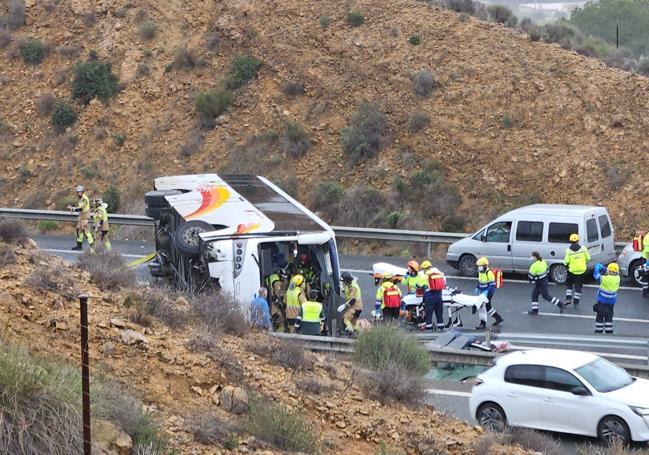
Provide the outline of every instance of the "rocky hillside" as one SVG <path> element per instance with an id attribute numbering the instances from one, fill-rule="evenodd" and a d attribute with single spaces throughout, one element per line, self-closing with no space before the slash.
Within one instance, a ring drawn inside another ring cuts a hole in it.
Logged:
<path id="1" fill-rule="evenodd" d="M 53 360 L 58 359 L 79 365 L 79 306 L 74 297 L 80 290 L 90 293 L 89 314 L 90 352 L 93 380 L 112 378 L 144 402 L 146 412 L 160 423 L 161 431 L 177 454 L 258 453 L 284 453 L 273 445 L 252 436 L 245 430 L 246 413 L 254 393 L 303 412 L 324 453 L 367 454 L 376 452 L 382 445 L 408 454 L 471 454 L 482 432 L 476 427 L 472 427 L 440 414 L 430 407 L 409 408 L 399 405 L 383 404 L 365 397 L 348 362 L 308 353 L 300 365 L 280 366 L 263 353 L 273 342 L 258 332 L 239 337 L 224 334 L 198 335 L 196 329 L 171 323 L 173 311 L 182 312 L 189 303 L 180 297 L 165 314 L 158 310 L 158 315 L 175 329 L 146 314 L 136 317 L 135 296 L 143 291 L 105 292 L 91 282 L 88 273 L 36 250 L 27 242 L 25 247 L 0 243 L 2 262 L 0 269 L 0 323 L 3 328 L 1 343 L 15 343 Z M 482 444 L 489 453 L 515 454 L 524 452 L 515 447 L 503 447 L 493 442 Z M 120 451 L 107 453 L 130 454 L 129 444 L 122 441 Z"/>
<path id="2" fill-rule="evenodd" d="M 310 201 L 315 182 L 333 180 L 347 188 L 370 185 L 389 195 L 396 174 L 406 177 L 427 160 L 443 164 L 450 183 L 459 188 L 467 227 L 473 227 L 493 213 L 526 201 L 603 204 L 609 208 L 620 231 L 626 235 L 649 218 L 641 202 L 649 196 L 649 185 L 643 175 L 642 157 L 649 151 L 648 129 L 649 79 L 606 67 L 602 63 L 529 38 L 505 27 L 476 20 L 415 0 L 374 1 L 210 0 L 129 1 L 51 0 L 27 3 L 26 26 L 4 35 L 0 60 L 2 204 L 53 207 L 78 182 L 84 182 L 95 192 L 116 184 L 124 199 L 138 199 L 155 175 L 220 169 L 265 173 Z M 100 60 L 111 61 L 122 91 L 105 103 L 74 104 L 78 119 L 68 132 L 58 136 L 51 127 L 47 99 L 69 99 L 73 65 L 94 50 Z M 192 103 L 197 92 L 217 87 L 235 55 L 250 54 L 263 63 L 257 77 L 233 93 L 232 107 L 209 129 L 201 128 Z M 353 164 L 341 148 L 341 130 L 349 124 L 362 100 L 376 101 L 388 122 L 378 157 Z M 302 155 L 282 145 L 282 133 L 290 121 L 302 125 L 312 146 Z M 20 45 L 27 37 L 42 39 L 48 52 L 41 64 L 28 65 L 21 59 Z M 423 70 L 433 74 L 432 94 L 416 94 L 412 75 Z M 421 131 L 411 128 L 408 121 L 415 111 L 430 119 Z M 354 28 L 345 21 L 351 8 L 362 13 L 364 24 Z M 421 227 L 440 228 L 440 216 L 424 217 Z"/>

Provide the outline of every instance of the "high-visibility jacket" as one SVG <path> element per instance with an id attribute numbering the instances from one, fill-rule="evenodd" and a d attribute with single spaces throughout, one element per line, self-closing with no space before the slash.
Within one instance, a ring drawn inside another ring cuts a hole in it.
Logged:
<path id="1" fill-rule="evenodd" d="M 286 316 L 287 319 L 296 319 L 300 312 L 302 303 L 306 301 L 303 291 L 302 287 L 296 285 L 291 283 L 287 291 L 285 296 Z"/>
<path id="2" fill-rule="evenodd" d="M 417 278 L 416 287 L 425 291 L 428 287 L 428 277 L 427 277 L 425 272 L 424 271 L 420 271 L 417 276 Z"/>
<path id="3" fill-rule="evenodd" d="M 325 320 L 323 312 L 323 307 L 322 303 L 311 301 L 305 301 L 301 306 L 300 311 L 296 319 L 295 326 L 301 333 L 309 335 L 319 335 L 321 332 L 321 323 Z"/>
<path id="4" fill-rule="evenodd" d="M 649 232 L 644 236 L 643 241 L 643 247 L 641 255 L 644 260 L 645 258 L 645 260 L 649 258 Z"/>
<path id="5" fill-rule="evenodd" d="M 541 259 L 542 260 L 535 260 L 531 266 L 528 273 L 528 278 L 532 281 L 539 281 L 547 278 L 548 274 L 548 265 L 545 260 Z"/>
<path id="6" fill-rule="evenodd" d="M 612 275 L 607 274 L 605 275 L 601 275 L 599 279 L 600 280 L 600 284 L 597 296 L 597 302 L 603 304 L 613 305 L 616 303 L 617 295 L 620 285 L 620 277 L 617 273 Z"/>
<path id="7" fill-rule="evenodd" d="M 93 215 L 93 221 L 96 226 L 99 226 L 99 231 L 109 231 L 109 226 L 108 215 L 107 210 L 103 206 L 95 207 L 95 211 Z"/>
<path id="8" fill-rule="evenodd" d="M 86 194 L 82 194 L 77 205 L 74 209 L 74 212 L 78 213 L 78 216 L 80 220 L 82 219 L 89 220 L 90 216 L 90 203 L 89 199 Z"/>
<path id="9" fill-rule="evenodd" d="M 413 276 L 409 274 L 408 273 L 404 279 L 400 282 L 406 286 L 407 294 L 414 294 L 416 291 L 417 285 L 420 281 L 419 275 L 417 274 Z"/>
<path id="10" fill-rule="evenodd" d="M 391 281 L 384 281 L 379 287 L 376 294 L 376 302 L 381 304 L 381 308 L 387 307 L 388 308 L 397 308 L 401 306 L 401 293 L 398 287 Z"/>
<path id="11" fill-rule="evenodd" d="M 345 285 L 344 291 L 345 295 L 345 300 L 348 304 L 352 299 L 356 299 L 355 300 L 354 304 L 362 303 L 361 291 L 360 287 L 357 282 L 357 281 L 353 280 L 349 285 Z"/>
<path id="12" fill-rule="evenodd" d="M 486 293 L 491 296 L 495 291 L 496 287 L 496 280 L 494 272 L 488 268 L 483 272 L 478 272 L 478 278 L 479 282 L 478 285 L 478 289 L 480 293 Z"/>
<path id="13" fill-rule="evenodd" d="M 570 248 L 566 249 L 564 263 L 568 268 L 568 272 L 573 274 L 578 275 L 584 274 L 587 270 L 587 265 L 591 258 L 586 247 L 582 246 L 577 250 L 575 251 Z"/>

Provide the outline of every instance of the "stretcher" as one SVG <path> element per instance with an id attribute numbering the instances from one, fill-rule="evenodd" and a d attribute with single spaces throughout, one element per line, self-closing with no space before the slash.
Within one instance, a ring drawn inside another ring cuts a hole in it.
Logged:
<path id="1" fill-rule="evenodd" d="M 486 304 L 488 300 L 486 296 L 482 294 L 478 295 L 469 295 L 463 294 L 455 288 L 447 288 L 442 291 L 442 296 L 444 307 L 446 308 L 448 317 L 446 327 L 463 327 L 462 316 L 463 311 L 469 308 L 473 308 L 479 313 L 480 319 L 486 321 L 487 317 Z M 406 312 L 413 315 L 419 320 L 423 320 L 424 315 L 423 298 L 414 294 L 410 294 L 403 297 L 403 302 L 406 308 Z"/>

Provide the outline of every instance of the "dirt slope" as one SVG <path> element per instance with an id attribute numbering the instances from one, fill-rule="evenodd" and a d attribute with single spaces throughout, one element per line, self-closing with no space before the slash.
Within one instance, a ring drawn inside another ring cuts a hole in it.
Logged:
<path id="1" fill-rule="evenodd" d="M 407 151 L 446 163 L 451 180 L 462 188 L 464 211 L 472 227 L 513 200 L 540 199 L 547 202 L 604 204 L 609 208 L 620 233 L 627 234 L 649 218 L 640 202 L 649 196 L 649 184 L 642 176 L 642 158 L 649 150 L 648 129 L 649 79 L 606 67 L 601 63 L 544 43 L 533 43 L 509 29 L 470 18 L 462 22 L 457 14 L 413 0 L 339 2 L 332 0 L 313 2 L 289 0 L 151 1 L 124 2 L 64 0 L 28 7 L 26 26 L 13 36 L 14 42 L 24 35 L 51 41 L 52 48 L 78 46 L 84 56 L 93 49 L 112 62 L 125 88 L 108 106 L 95 101 L 79 111 L 79 120 L 71 133 L 56 138 L 46 118 L 39 116 L 35 104 L 38 95 L 49 91 L 62 98 L 69 97 L 69 71 L 75 60 L 53 51 L 40 66 L 32 67 L 10 57 L 15 42 L 0 54 L 0 118 L 6 121 L 1 159 L 3 204 L 51 206 L 76 182 L 85 181 L 91 188 L 104 189 L 113 182 L 129 197 L 139 197 L 154 175 L 221 169 L 234 145 L 252 134 L 280 128 L 289 120 L 297 121 L 307 128 L 314 146 L 302 159 L 272 156 L 280 166 L 268 167 L 266 155 L 257 161 L 244 158 L 249 170 L 274 174 L 278 168 L 298 177 L 300 198 L 307 199 L 315 181 L 335 179 L 347 187 L 361 183 L 388 190 L 394 173 L 408 174 L 399 159 Z M 178 152 L 196 127 L 191 98 L 196 91 L 216 86 L 234 55 L 251 53 L 265 63 L 257 79 L 236 94 L 234 105 L 222 123 L 206 134 L 201 150 L 186 158 Z M 378 100 L 390 121 L 390 142 L 377 160 L 352 167 L 347 163 L 340 145 L 340 129 L 346 126 L 362 99 Z M 165 71 L 177 47 L 195 48 L 207 64 L 193 69 Z M 426 99 L 414 94 L 410 74 L 423 69 L 433 72 L 438 86 Z M 137 9 L 144 9 L 159 31 L 151 41 L 142 40 L 137 32 Z M 418 135 L 407 132 L 408 115 L 416 110 L 429 113 L 432 125 Z M 287 98 L 279 88 L 287 80 L 304 82 L 306 95 Z M 365 14 L 365 25 L 351 29 L 343 19 L 352 6 Z M 137 76 L 137 66 L 144 62 L 152 68 L 149 76 Z M 331 16 L 331 25 L 324 31 L 317 22 L 320 16 Z M 407 42 L 410 34 L 420 34 L 422 43 L 416 47 Z M 125 134 L 123 146 L 115 145 L 113 134 Z M 209 38 L 219 41 L 215 51 L 205 47 Z M 95 12 L 95 25 L 88 25 L 91 10 Z M 430 220 L 428 228 L 438 228 L 438 220 Z"/>
<path id="2" fill-rule="evenodd" d="M 482 434 L 478 429 L 456 421 L 428 407 L 413 410 L 397 405 L 384 405 L 366 398 L 354 382 L 349 363 L 316 356 L 314 369 L 300 372 L 274 365 L 250 350 L 249 345 L 269 343 L 261 334 L 252 334 L 243 339 L 229 336 L 221 337 L 213 351 L 216 357 L 189 351 L 186 346 L 193 333 L 189 328 L 173 330 L 155 320 L 147 329 L 128 320 L 133 308 L 128 308 L 125 301 L 126 293 L 104 293 L 90 282 L 88 274 L 36 250 L 0 244 L 0 248 L 15 251 L 16 263 L 0 268 L 0 322 L 3 340 L 29 347 L 32 351 L 79 364 L 78 302 L 64 299 L 63 294 L 75 295 L 82 290 L 90 294 L 89 315 L 90 350 L 92 374 L 103 374 L 118 379 L 146 404 L 150 412 L 160 420 L 173 448 L 180 454 L 214 454 L 228 452 L 218 445 L 202 446 L 193 441 L 191 417 L 197 413 L 213 412 L 224 422 L 237 423 L 237 417 L 223 410 L 223 390 L 229 386 L 244 387 L 264 394 L 290 407 L 303 410 L 319 432 L 327 453 L 363 454 L 374 453 L 381 441 L 412 454 L 473 454 L 472 443 Z M 48 266 L 64 271 L 55 281 L 63 292 L 37 290 L 24 282 L 31 271 Z M 249 452 L 281 453 L 245 434 L 236 437 L 240 445 L 237 453 Z M 307 376 L 333 388 L 328 394 L 318 396 L 300 390 L 295 382 Z M 124 332 L 130 329 L 144 335 L 145 342 L 128 345 L 123 341 Z M 524 453 L 518 447 L 492 447 L 500 454 Z"/>

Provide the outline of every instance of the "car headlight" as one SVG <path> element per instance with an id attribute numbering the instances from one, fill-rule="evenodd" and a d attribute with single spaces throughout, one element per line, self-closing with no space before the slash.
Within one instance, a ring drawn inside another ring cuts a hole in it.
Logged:
<path id="1" fill-rule="evenodd" d="M 638 415 L 642 417 L 649 417 L 649 408 L 645 408 L 641 407 L 630 406 L 631 410 Z"/>

